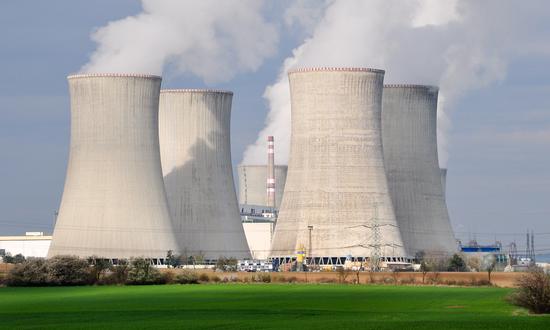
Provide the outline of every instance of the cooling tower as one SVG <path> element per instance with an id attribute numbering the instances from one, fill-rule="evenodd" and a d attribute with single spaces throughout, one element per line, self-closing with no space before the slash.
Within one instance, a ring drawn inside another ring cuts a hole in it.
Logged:
<path id="1" fill-rule="evenodd" d="M 62 255 L 93 256 L 108 258 L 127 258 L 131 257 L 164 258 L 168 250 L 175 250 L 177 246 L 172 230 L 168 206 L 162 178 L 158 136 L 158 104 L 161 79 L 157 76 L 113 74 L 88 74 L 68 76 L 71 100 L 71 125 L 70 152 L 64 191 L 48 256 Z"/>
<path id="2" fill-rule="evenodd" d="M 266 194 L 266 181 L 267 165 L 241 165 L 238 167 L 239 187 L 239 204 L 258 205 L 267 205 Z M 281 204 L 287 173 L 287 165 L 275 165 L 274 167 L 276 188 L 275 186 L 275 207 L 278 208 Z"/>
<path id="3" fill-rule="evenodd" d="M 208 260 L 214 260 L 221 256 L 247 259 L 250 255 L 240 217 L 233 178 L 230 145 L 230 122 L 232 93 L 223 91 L 183 89 L 181 90 L 161 90 L 159 120 L 161 155 L 164 180 L 174 227 L 182 253 L 189 255 L 201 255 Z"/>
<path id="4" fill-rule="evenodd" d="M 438 162 L 436 125 L 437 121 L 437 103 L 438 91 L 436 87 L 412 85 L 388 85 L 384 87 L 382 118 L 383 148 L 390 191 L 396 215 L 407 252 L 412 256 L 419 251 L 435 254 L 446 254 L 455 252 L 456 246 L 445 202 Z"/>
<path id="5" fill-rule="evenodd" d="M 383 162 L 381 134 L 381 105 L 384 71 L 372 69 L 336 68 L 299 69 L 289 73 L 291 100 L 291 146 L 287 181 L 274 235 L 271 256 L 276 257 L 293 256 L 297 250 L 307 249 L 306 254 L 314 258 L 323 257 L 336 257 L 405 256 L 399 231 L 397 227 L 389 193 Z"/>
<path id="6" fill-rule="evenodd" d="M 440 169 L 441 177 L 441 182 L 442 186 L 443 194 L 444 199 L 446 199 L 446 186 L 447 174 L 447 170 L 446 168 L 442 168 Z"/>

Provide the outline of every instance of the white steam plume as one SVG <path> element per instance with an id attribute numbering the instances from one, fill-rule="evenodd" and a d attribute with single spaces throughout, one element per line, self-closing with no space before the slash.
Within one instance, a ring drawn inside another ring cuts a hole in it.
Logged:
<path id="1" fill-rule="evenodd" d="M 269 101 L 270 109 L 265 128 L 261 131 L 255 144 L 249 146 L 245 152 L 243 164 L 265 163 L 265 140 L 267 135 L 275 135 L 278 163 L 286 163 L 288 159 L 290 136 L 290 99 L 288 82 L 286 73 L 289 68 L 305 66 L 354 66 L 386 69 L 385 83 L 404 83 L 431 84 L 440 86 L 438 137 L 441 166 L 447 166 L 447 137 L 450 124 L 448 117 L 449 111 L 460 97 L 470 90 L 480 88 L 504 79 L 509 62 L 522 56 L 536 54 L 550 54 L 547 31 L 539 30 L 538 26 L 548 17 L 548 4 L 543 0 L 535 0 L 521 3 L 511 0 L 451 0 L 447 1 L 433 0 L 399 1 L 393 0 L 336 0 L 328 2 L 309 38 L 293 51 L 293 55 L 285 60 L 276 83 L 266 88 L 264 96 Z M 293 14 L 304 10 L 303 0 L 299 9 L 286 11 Z"/>
<path id="2" fill-rule="evenodd" d="M 89 62 L 80 71 L 89 73 L 100 72 L 161 74 L 166 65 L 171 65 L 180 73 L 192 73 L 208 83 L 227 81 L 239 72 L 254 71 L 261 65 L 265 58 L 275 53 L 278 35 L 275 25 L 267 22 L 262 14 L 263 4 L 260 0 L 217 1 L 213 0 L 192 1 L 188 0 L 142 0 L 143 11 L 137 15 L 111 22 L 93 33 L 92 38 L 98 45 Z"/>

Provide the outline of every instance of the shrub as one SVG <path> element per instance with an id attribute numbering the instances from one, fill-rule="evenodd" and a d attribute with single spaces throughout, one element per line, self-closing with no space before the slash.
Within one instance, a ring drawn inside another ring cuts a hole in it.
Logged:
<path id="1" fill-rule="evenodd" d="M 448 271 L 452 271 L 461 272 L 466 271 L 466 265 L 463 259 L 460 255 L 456 254 L 454 254 L 452 258 L 449 261 Z"/>
<path id="2" fill-rule="evenodd" d="M 199 278 L 195 272 L 185 270 L 177 275 L 176 278 L 176 282 L 180 284 L 198 284 L 199 282 Z"/>
<path id="3" fill-rule="evenodd" d="M 236 258 L 231 258 L 219 257 L 216 262 L 215 269 L 220 271 L 224 271 L 233 272 L 237 271 L 238 262 Z"/>
<path id="4" fill-rule="evenodd" d="M 219 276 L 215 275 L 213 275 L 212 277 L 211 275 L 211 279 L 210 277 L 211 281 L 212 281 L 216 283 L 220 282 L 221 280 Z"/>
<path id="5" fill-rule="evenodd" d="M 130 265 L 129 267 L 129 262 L 125 259 L 118 259 L 117 264 L 112 266 L 110 270 L 111 274 L 109 275 L 114 278 L 114 283 L 119 284 L 125 284 L 128 280 L 128 276 Z"/>
<path id="6" fill-rule="evenodd" d="M 550 276 L 545 274 L 543 270 L 537 268 L 531 270 L 520 278 L 517 283 L 519 287 L 516 292 L 511 295 L 509 299 L 514 304 L 526 308 L 531 312 L 537 314 L 545 314 L 550 313 Z"/>
<path id="7" fill-rule="evenodd" d="M 47 271 L 49 284 L 54 285 L 64 285 L 68 286 L 73 285 L 84 285 L 93 283 L 93 275 L 87 261 L 74 256 L 55 256 L 47 261 Z"/>
<path id="8" fill-rule="evenodd" d="M 150 261 L 142 258 L 136 258 L 131 261 L 127 279 L 127 284 L 138 285 L 158 284 L 162 283 L 162 277 L 158 269 L 151 265 Z"/>
<path id="9" fill-rule="evenodd" d="M 199 281 L 202 282 L 209 282 L 210 280 L 210 279 L 209 275 L 205 273 L 201 273 L 198 278 Z"/>
<path id="10" fill-rule="evenodd" d="M 94 278 L 96 283 L 100 281 L 100 280 L 110 268 L 112 265 L 110 260 L 93 257 L 92 257 L 88 259 L 89 264 L 91 264 L 92 268 L 91 272 Z"/>
<path id="11" fill-rule="evenodd" d="M 6 284 L 9 286 L 43 286 L 48 284 L 48 271 L 46 261 L 43 259 L 30 259 L 25 262 L 17 265 L 9 272 L 6 278 Z"/>
<path id="12" fill-rule="evenodd" d="M 174 272 L 170 271 L 166 271 L 161 273 L 160 283 L 158 284 L 170 284 L 177 283 L 175 277 L 176 279 L 176 276 Z"/>

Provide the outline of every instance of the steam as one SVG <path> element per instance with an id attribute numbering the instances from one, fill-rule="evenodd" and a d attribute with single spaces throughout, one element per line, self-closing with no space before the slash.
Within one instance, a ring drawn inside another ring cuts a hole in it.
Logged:
<path id="1" fill-rule="evenodd" d="M 382 68 L 386 70 L 385 83 L 407 83 L 440 85 L 440 94 L 438 120 L 438 137 L 440 164 L 445 168 L 448 157 L 448 135 L 451 127 L 449 115 L 458 100 L 469 91 L 482 88 L 505 78 L 507 69 L 511 62 L 526 55 L 549 55 L 550 49 L 545 33 L 536 27 L 547 18 L 546 2 L 542 0 L 523 2 L 520 6 L 516 1 L 488 0 L 484 1 L 470 0 L 420 0 L 412 1 L 380 0 L 336 0 L 327 2 L 325 7 L 318 15 L 317 24 L 311 28 L 308 24 L 313 21 L 310 17 L 300 23 L 312 33 L 285 61 L 276 82 L 266 88 L 264 95 L 270 106 L 265 128 L 261 131 L 255 144 L 248 146 L 244 155 L 243 164 L 261 164 L 265 162 L 265 143 L 267 135 L 275 135 L 278 163 L 286 163 L 288 159 L 290 139 L 290 99 L 287 72 L 290 68 L 306 66 L 342 66 Z M 297 9 L 289 8 L 287 22 L 294 22 L 298 13 L 303 13 L 308 6 L 308 1 L 300 1 Z"/>
<path id="2" fill-rule="evenodd" d="M 111 22 L 93 33 L 92 38 L 99 46 L 91 56 L 90 60 L 80 71 L 89 73 L 100 72 L 121 72 L 161 74 L 167 65 L 177 73 L 192 73 L 208 83 L 213 83 L 230 80 L 236 73 L 256 70 L 267 57 L 275 53 L 278 39 L 278 31 L 272 23 L 267 22 L 262 12 L 263 4 L 258 0 L 221 1 L 209 0 L 192 1 L 187 0 L 142 0 L 143 11 L 137 15 Z"/>

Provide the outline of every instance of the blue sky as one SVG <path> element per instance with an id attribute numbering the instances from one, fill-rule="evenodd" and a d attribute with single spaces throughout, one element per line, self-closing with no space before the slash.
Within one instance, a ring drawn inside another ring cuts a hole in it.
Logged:
<path id="1" fill-rule="evenodd" d="M 20 234 L 26 231 L 51 231 L 55 211 L 59 205 L 64 182 L 69 140 L 69 103 L 66 75 L 76 71 L 86 62 L 96 46 L 89 36 L 92 31 L 110 21 L 138 13 L 142 8 L 138 1 L 118 0 L 80 1 L 58 0 L 49 1 L 3 0 L 0 5 L 0 142 L 0 235 Z M 525 54 L 513 60 L 504 79 L 487 87 L 468 92 L 459 100 L 451 114 L 452 128 L 449 139 L 449 149 L 447 197 L 452 222 L 458 237 L 464 239 L 476 237 L 481 242 L 517 240 L 521 247 L 526 229 L 535 229 L 537 249 L 550 248 L 550 58 Z M 208 85 L 190 74 L 179 75 L 166 73 L 162 87 L 212 87 L 233 90 L 235 94 L 232 115 L 232 149 L 234 166 L 240 162 L 246 146 L 254 142 L 263 126 L 269 105 L 262 96 L 266 87 L 275 82 L 282 63 L 303 40 L 303 35 L 292 29 L 283 29 L 275 54 L 267 59 L 255 72 L 240 73 L 228 82 Z M 539 27 L 550 31 L 550 19 L 546 26 Z"/>

